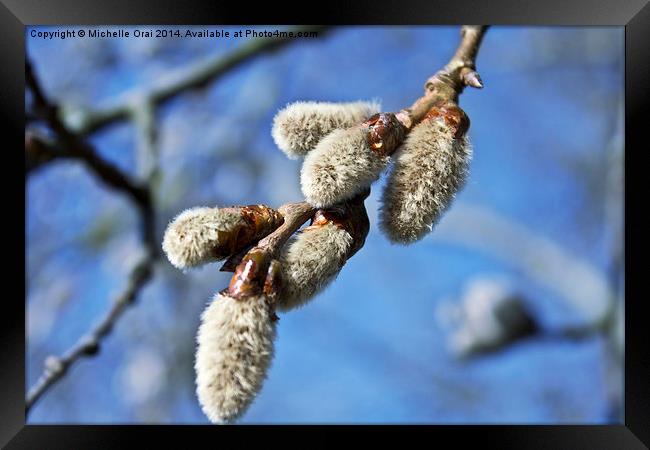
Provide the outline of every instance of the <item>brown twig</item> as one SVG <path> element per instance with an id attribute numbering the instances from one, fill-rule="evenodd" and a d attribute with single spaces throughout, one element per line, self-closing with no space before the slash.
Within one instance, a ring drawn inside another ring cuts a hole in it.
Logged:
<path id="1" fill-rule="evenodd" d="M 315 210 L 308 202 L 287 203 L 278 209 L 284 218 L 283 224 L 261 240 L 243 256 L 234 269 L 234 274 L 227 289 L 230 296 L 237 298 L 241 298 L 259 293 L 263 289 L 267 270 L 285 243 L 307 220 L 313 216 Z"/>
<path id="2" fill-rule="evenodd" d="M 487 30 L 488 26 L 462 26 L 461 31 L 461 41 L 455 53 L 445 67 L 427 80 L 425 84 L 425 94 L 413 103 L 410 108 L 405 109 L 396 114 L 397 118 L 408 130 L 421 121 L 427 113 L 436 103 L 443 102 L 457 103 L 459 96 L 466 86 L 482 88 L 483 84 L 476 68 L 476 58 L 484 35 Z"/>
<path id="3" fill-rule="evenodd" d="M 313 216 L 315 210 L 311 205 L 306 202 L 299 202 L 297 203 L 290 203 L 282 206 L 277 210 L 283 215 L 284 219 L 283 224 L 270 234 L 263 239 L 257 244 L 256 248 L 267 254 L 272 258 L 276 257 L 279 251 L 286 242 L 307 220 Z"/>
<path id="4" fill-rule="evenodd" d="M 441 116 L 455 127 L 457 136 L 465 132 L 469 126 L 469 121 L 467 117 L 457 105 L 459 96 L 467 85 L 477 88 L 483 88 L 481 79 L 476 69 L 476 58 L 484 34 L 488 26 L 462 26 L 461 31 L 461 41 L 454 55 L 445 66 L 426 81 L 424 95 L 417 99 L 410 107 L 403 109 L 396 113 L 386 112 L 376 114 L 361 125 L 368 128 L 368 139 L 372 148 L 379 157 L 390 156 L 401 144 L 411 129 L 433 112 Z M 439 111 L 433 111 L 436 107 Z"/>
<path id="5" fill-rule="evenodd" d="M 256 295 L 264 289 L 265 293 L 278 294 L 267 286 L 269 279 L 267 269 L 274 269 L 273 263 L 288 240 L 307 220 L 311 219 L 311 225 L 304 231 L 330 223 L 346 231 L 353 237 L 353 243 L 345 259 L 352 257 L 364 244 L 369 230 L 369 223 L 364 203 L 370 192 L 369 188 L 351 199 L 327 209 L 316 209 L 307 202 L 290 203 L 282 206 L 277 210 L 284 216 L 284 223 L 269 234 L 243 255 L 237 255 L 237 260 L 229 260 L 224 266 L 229 268 L 237 264 L 234 270 L 234 274 L 227 290 L 229 296 L 236 298 L 244 298 L 251 295 Z M 271 277 L 277 281 L 273 283 L 273 289 L 281 289 L 280 282 L 276 277 Z"/>

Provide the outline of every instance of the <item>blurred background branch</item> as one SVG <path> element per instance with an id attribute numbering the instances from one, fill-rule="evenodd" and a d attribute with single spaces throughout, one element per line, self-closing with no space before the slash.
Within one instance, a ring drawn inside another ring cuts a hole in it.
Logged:
<path id="1" fill-rule="evenodd" d="M 154 199 L 159 177 L 156 108 L 185 91 L 205 86 L 242 64 L 265 52 L 277 49 L 295 40 L 288 38 L 252 38 L 227 55 L 210 58 L 178 69 L 146 86 L 139 87 L 121 96 L 110 106 L 93 110 L 83 109 L 63 114 L 60 107 L 48 100 L 34 72 L 31 61 L 26 61 L 25 72 L 27 86 L 32 95 L 32 107 L 27 116 L 27 125 L 42 120 L 54 135 L 51 140 L 34 128 L 25 127 L 26 173 L 60 158 L 79 159 L 105 184 L 128 195 L 139 214 L 141 223 L 141 239 L 145 254 L 130 271 L 127 284 L 123 291 L 115 297 L 110 307 L 91 330 L 60 356 L 51 356 L 46 359 L 44 371 L 27 393 L 26 411 L 67 373 L 69 367 L 81 358 L 97 355 L 103 339 L 109 334 L 128 307 L 134 303 L 140 292 L 152 278 L 154 268 L 159 256 Z M 133 120 L 137 131 L 136 150 L 140 175 L 137 181 L 111 163 L 101 157 L 85 138 L 112 123 L 121 120 Z M 290 31 L 324 31 L 326 27 L 300 27 Z"/>
<path id="2" fill-rule="evenodd" d="M 287 37 L 278 39 L 258 38 L 250 39 L 236 50 L 225 56 L 217 56 L 180 68 L 156 80 L 150 85 L 136 88 L 121 95 L 109 105 L 92 110 L 78 110 L 67 115 L 66 121 L 75 132 L 81 135 L 85 135 L 95 132 L 116 121 L 128 119 L 130 115 L 142 109 L 144 103 L 149 108 L 154 108 L 163 104 L 177 95 L 186 91 L 204 87 L 211 82 L 242 64 L 266 52 L 276 50 L 295 40 Z M 328 29 L 322 25 L 315 27 L 297 27 L 289 31 L 298 32 L 310 30 L 322 33 Z"/>
<path id="3" fill-rule="evenodd" d="M 432 234 L 432 240 L 443 240 L 484 252 L 502 260 L 520 270 L 534 281 L 556 292 L 576 310 L 582 315 L 584 321 L 599 328 L 612 311 L 611 304 L 615 296 L 604 274 L 599 273 L 588 263 L 570 254 L 564 249 L 552 241 L 532 231 L 525 226 L 481 205 L 459 203 L 450 210 L 445 219 L 439 226 L 437 232 Z"/>
<path id="4" fill-rule="evenodd" d="M 50 356 L 45 361 L 45 370 L 34 386 L 31 387 L 27 395 L 26 404 L 26 412 L 28 412 L 35 402 L 66 374 L 70 366 L 83 357 L 96 356 L 100 350 L 101 342 L 111 331 L 123 313 L 136 299 L 139 293 L 151 278 L 155 259 L 152 255 L 146 255 L 132 270 L 127 285 L 122 292 L 114 299 L 110 308 L 95 327 L 85 336 L 81 337 L 78 342 L 61 356 Z"/>

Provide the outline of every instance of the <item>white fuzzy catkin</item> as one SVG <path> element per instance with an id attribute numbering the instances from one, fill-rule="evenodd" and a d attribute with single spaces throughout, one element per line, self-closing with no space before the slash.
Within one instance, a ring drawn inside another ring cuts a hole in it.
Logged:
<path id="1" fill-rule="evenodd" d="M 281 276 L 281 291 L 275 303 L 278 310 L 287 311 L 305 304 L 335 279 L 345 263 L 350 248 L 353 242 L 352 236 L 346 231 L 331 223 L 314 228 L 308 228 L 298 233 L 284 248 L 280 258 Z"/>
<path id="2" fill-rule="evenodd" d="M 233 209 L 224 209 L 204 207 L 196 207 L 184 211 L 175 218 L 169 225 L 164 236 L 162 247 L 170 262 L 179 269 L 183 269 L 218 260 L 213 251 L 220 243 L 220 235 L 227 232 L 237 226 L 244 225 L 244 220 L 241 214 Z"/>
<path id="3" fill-rule="evenodd" d="M 276 332 L 275 322 L 271 320 L 271 310 L 264 296 L 256 296 L 239 300 L 223 294 L 217 294 L 212 302 L 202 314 L 202 322 L 198 331 L 197 340 L 198 344 L 195 361 L 196 381 L 196 392 L 203 411 L 213 423 L 225 423 L 233 421 L 243 414 L 261 389 L 273 357 Z"/>
<path id="4" fill-rule="evenodd" d="M 324 136 L 336 129 L 348 128 L 361 123 L 380 110 L 380 103 L 359 101 L 346 103 L 312 102 L 296 102 L 288 105 L 276 114 L 272 129 L 272 136 L 276 144 L 289 158 L 294 159 L 304 156 L 315 147 Z"/>
<path id="5" fill-rule="evenodd" d="M 360 126 L 353 128 L 333 131 L 320 141 L 314 150 L 307 154 L 301 170 L 301 186 L 303 194 L 308 202 L 318 208 L 328 207 L 347 199 L 351 198 L 366 188 L 378 178 L 389 162 L 390 157 L 380 155 L 372 151 L 368 141 L 369 127 Z"/>
<path id="6" fill-rule="evenodd" d="M 464 184 L 472 152 L 469 142 L 465 136 L 455 139 L 452 130 L 439 120 L 428 119 L 415 126 L 402 145 L 393 156 L 394 163 L 383 193 L 380 215 L 380 228 L 393 243 L 408 244 L 422 239 L 432 228 L 452 201 L 456 193 Z"/>

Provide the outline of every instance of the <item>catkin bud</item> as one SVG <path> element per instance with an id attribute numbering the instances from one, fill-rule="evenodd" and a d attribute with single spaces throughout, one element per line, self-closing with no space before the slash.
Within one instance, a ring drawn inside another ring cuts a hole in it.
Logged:
<path id="1" fill-rule="evenodd" d="M 464 135 L 469 125 L 469 120 L 461 109 L 452 104 L 436 105 L 429 112 L 422 122 L 415 126 L 394 156 L 394 164 L 383 193 L 380 215 L 380 227 L 390 240 L 396 243 L 407 244 L 420 240 L 429 232 L 452 201 L 456 193 L 464 184 L 472 151 L 468 140 Z"/>
<path id="2" fill-rule="evenodd" d="M 380 110 L 380 103 L 359 101 L 346 103 L 310 102 L 297 102 L 290 104 L 275 115 L 272 131 L 272 135 L 276 144 L 289 158 L 294 159 L 306 155 L 326 135 L 336 129 L 349 128 L 362 122 Z"/>
<path id="3" fill-rule="evenodd" d="M 368 217 L 363 202 L 370 191 L 366 191 L 354 199 L 339 208 L 319 211 L 313 217 L 311 225 L 297 233 L 285 247 L 280 257 L 281 290 L 276 300 L 277 310 L 287 311 L 305 304 L 335 279 L 347 260 L 357 252 L 363 245 L 369 229 Z"/>
<path id="4" fill-rule="evenodd" d="M 182 269 L 223 259 L 232 254 L 243 250 L 248 246 L 270 233 L 284 221 L 282 215 L 273 209 L 263 205 L 251 205 L 238 207 L 218 208 L 199 207 L 188 209 L 180 214 L 169 224 L 164 237 L 162 247 L 171 263 L 178 268 Z"/>
<path id="5" fill-rule="evenodd" d="M 316 148 L 305 157 L 301 172 L 301 187 L 307 201 L 314 206 L 324 208 L 351 198 L 368 187 L 378 178 L 389 162 L 389 157 L 403 139 L 405 129 L 392 113 L 382 113 L 372 117 L 361 125 L 343 130 L 335 130 L 320 141 Z"/>
<path id="6" fill-rule="evenodd" d="M 262 386 L 273 357 L 276 323 L 273 319 L 272 307 L 263 295 L 236 299 L 220 292 L 202 314 L 202 322 L 198 331 L 197 339 L 198 345 L 195 362 L 196 378 L 196 392 L 203 411 L 213 423 L 229 422 L 241 416 L 252 402 Z"/>

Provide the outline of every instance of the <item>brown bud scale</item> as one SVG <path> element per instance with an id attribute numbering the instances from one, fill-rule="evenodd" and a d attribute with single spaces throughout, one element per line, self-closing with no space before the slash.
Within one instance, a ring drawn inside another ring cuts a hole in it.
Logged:
<path id="1" fill-rule="evenodd" d="M 405 126 L 399 121 L 395 114 L 391 113 L 380 113 L 372 116 L 362 125 L 369 126 L 368 139 L 369 145 L 373 152 L 381 156 L 388 156 L 393 153 L 405 138 L 406 130 Z"/>
<path id="2" fill-rule="evenodd" d="M 234 273 L 238 264 L 241 262 L 244 257 L 253 246 L 252 244 L 246 247 L 241 251 L 237 253 L 233 254 L 227 258 L 219 270 L 219 271 L 224 272 L 230 272 Z"/>
<path id="3" fill-rule="evenodd" d="M 281 288 L 280 271 L 280 265 L 279 261 L 273 259 L 269 265 L 264 282 L 263 289 L 262 291 L 269 300 L 274 301 Z"/>
<path id="4" fill-rule="evenodd" d="M 347 253 L 346 260 L 353 256 L 364 245 L 369 229 L 369 221 L 365 207 L 363 202 L 371 190 L 367 189 L 358 195 L 345 203 L 343 208 L 319 209 L 314 215 L 309 227 L 305 227 L 305 231 L 323 226 L 329 223 L 333 224 L 338 228 L 347 231 L 353 239 L 353 243 Z"/>
<path id="5" fill-rule="evenodd" d="M 454 138 L 459 138 L 465 135 L 470 125 L 470 120 L 466 113 L 459 107 L 455 103 L 443 101 L 435 104 L 426 114 L 422 120 L 435 119 L 442 119 L 444 122 L 452 131 Z"/>
<path id="6" fill-rule="evenodd" d="M 242 217 L 248 226 L 239 227 L 226 236 L 223 236 L 227 239 L 224 243 L 223 249 L 217 250 L 222 252 L 225 250 L 227 254 L 218 256 L 225 257 L 239 252 L 270 233 L 282 224 L 284 220 L 283 216 L 276 210 L 265 205 L 247 205 L 249 206 L 234 207 L 239 209 Z"/>
<path id="7" fill-rule="evenodd" d="M 263 283 L 262 276 L 264 269 L 262 266 L 264 261 L 264 256 L 263 252 L 254 250 L 248 253 L 237 266 L 228 288 L 228 295 L 234 298 L 239 299 L 250 296 L 259 294 L 261 292 Z"/>

